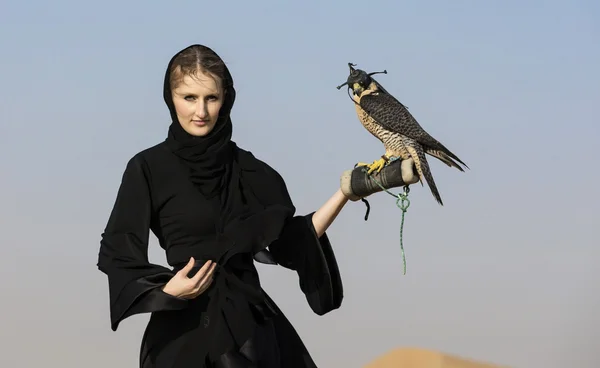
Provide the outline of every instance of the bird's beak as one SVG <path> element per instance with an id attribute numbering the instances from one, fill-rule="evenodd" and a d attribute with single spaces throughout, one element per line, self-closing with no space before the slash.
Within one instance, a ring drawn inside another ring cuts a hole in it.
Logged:
<path id="1" fill-rule="evenodd" d="M 352 86 L 353 93 L 356 95 L 360 95 L 364 90 L 364 88 L 358 83 L 353 83 Z"/>

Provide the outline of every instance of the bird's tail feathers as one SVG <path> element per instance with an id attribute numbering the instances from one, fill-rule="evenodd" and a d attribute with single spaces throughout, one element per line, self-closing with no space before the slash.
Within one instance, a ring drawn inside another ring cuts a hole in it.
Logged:
<path id="1" fill-rule="evenodd" d="M 425 151 L 411 147 L 407 149 L 415 162 L 415 165 L 419 174 L 420 178 L 425 178 L 432 194 L 435 198 L 438 203 L 443 206 L 443 202 L 440 194 L 438 190 L 426 158 Z"/>
<path id="2" fill-rule="evenodd" d="M 457 162 L 463 165 L 467 169 L 471 169 L 463 161 L 440 142 L 436 139 L 426 133 L 425 139 L 419 139 L 424 146 L 428 147 L 427 152 L 433 156 L 439 159 L 450 166 L 455 167 L 464 172 L 458 165 Z M 429 152 L 434 151 L 439 154 L 437 155 Z M 439 157 L 438 155 L 443 155 L 444 155 L 444 158 Z M 450 160 L 452 164 L 448 162 Z"/>
<path id="3" fill-rule="evenodd" d="M 464 169 L 459 165 L 446 153 L 440 150 L 432 149 L 427 149 L 426 153 L 438 159 L 450 167 L 453 167 L 457 169 L 462 172 L 464 172 Z"/>

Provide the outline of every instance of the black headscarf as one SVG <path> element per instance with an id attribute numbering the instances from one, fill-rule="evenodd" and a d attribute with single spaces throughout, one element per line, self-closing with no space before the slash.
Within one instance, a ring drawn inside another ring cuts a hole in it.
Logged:
<path id="1" fill-rule="evenodd" d="M 235 101 L 236 93 L 231 75 L 228 68 L 224 66 L 225 75 L 222 81 L 222 85 L 225 91 L 225 100 L 219 112 L 218 119 L 212 131 L 205 136 L 193 136 L 184 130 L 178 120 L 172 96 L 170 75 L 173 62 L 182 53 L 188 49 L 198 45 L 192 45 L 176 54 L 169 63 L 165 76 L 163 94 L 165 102 L 169 109 L 172 122 L 169 128 L 168 136 L 166 141 L 170 149 L 185 162 L 190 169 L 190 177 L 203 194 L 210 198 L 220 193 L 225 187 L 230 172 L 233 158 L 232 125 L 230 114 L 233 105 Z"/>
<path id="2" fill-rule="evenodd" d="M 252 170 L 252 166 L 249 159 L 239 155 L 247 155 L 246 151 L 241 152 L 232 140 L 232 122 L 230 114 L 235 100 L 236 94 L 232 76 L 224 63 L 224 74 L 222 85 L 225 91 L 223 104 L 219 112 L 218 119 L 212 131 L 204 136 L 194 136 L 185 131 L 178 120 L 172 97 L 170 73 L 172 65 L 177 56 L 188 49 L 198 45 L 192 45 L 177 53 L 169 62 L 164 81 L 163 97 L 169 109 L 172 122 L 169 128 L 166 143 L 170 150 L 182 160 L 189 170 L 190 179 L 205 197 L 210 200 L 219 216 L 216 221 L 218 231 L 222 231 L 226 224 L 235 218 L 242 218 L 246 215 L 258 212 L 266 207 L 254 195 L 252 188 L 260 186 L 260 182 L 251 182 L 251 178 L 243 178 L 242 172 L 244 168 Z M 245 163 L 250 163 L 248 167 L 242 167 Z"/>

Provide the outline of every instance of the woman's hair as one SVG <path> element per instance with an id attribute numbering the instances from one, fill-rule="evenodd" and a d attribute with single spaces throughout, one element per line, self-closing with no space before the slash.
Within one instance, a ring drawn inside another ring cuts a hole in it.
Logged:
<path id="1" fill-rule="evenodd" d="M 189 47 L 176 56 L 172 63 L 169 73 L 170 88 L 175 89 L 185 76 L 193 76 L 200 72 L 205 73 L 209 73 L 217 77 L 221 80 L 223 90 L 227 90 L 231 83 L 228 77 L 227 69 L 223 60 L 210 48 L 202 45 L 194 45 Z"/>

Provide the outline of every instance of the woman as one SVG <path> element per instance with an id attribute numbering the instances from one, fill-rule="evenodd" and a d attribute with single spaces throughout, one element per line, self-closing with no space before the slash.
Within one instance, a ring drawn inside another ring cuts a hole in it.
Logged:
<path id="1" fill-rule="evenodd" d="M 325 232 L 348 199 L 339 189 L 317 212 L 297 217 L 284 182 L 276 171 L 231 141 L 232 123 L 229 115 L 235 99 L 233 80 L 223 61 L 207 46 L 193 45 L 176 54 L 170 62 L 165 77 L 163 96 L 173 119 L 166 140 L 135 155 L 127 164 L 115 204 L 102 237 L 97 267 L 109 277 L 111 327 L 114 332 L 122 320 L 137 313 L 152 313 L 143 339 L 139 367 L 316 367 L 298 335 L 282 313 L 261 287 L 253 261 L 282 265 L 298 273 L 301 288 L 314 312 L 321 315 L 339 307 L 342 299 L 342 286 L 334 255 Z M 147 255 L 149 231 L 156 235 L 173 270 L 149 263 Z"/>
<path id="2" fill-rule="evenodd" d="M 137 154 L 128 162 L 109 221 L 102 236 L 97 267 L 109 278 L 111 328 L 114 332 L 122 320 L 134 314 L 152 313 L 143 338 L 140 356 L 140 368 L 222 367 L 316 367 L 297 333 L 276 305 L 262 289 L 253 261 L 280 265 L 297 272 L 301 289 L 313 311 L 321 316 L 339 307 L 342 299 L 342 285 L 334 254 L 325 232 L 347 201 L 347 197 L 339 190 L 316 212 L 302 216 L 297 215 L 283 180 L 275 170 L 231 141 L 232 125 L 230 114 L 236 95 L 231 75 L 222 60 L 209 47 L 193 45 L 177 53 L 169 63 L 164 82 L 164 98 L 173 119 L 166 140 Z M 156 235 L 172 269 L 149 263 L 147 255 L 149 231 Z"/>

